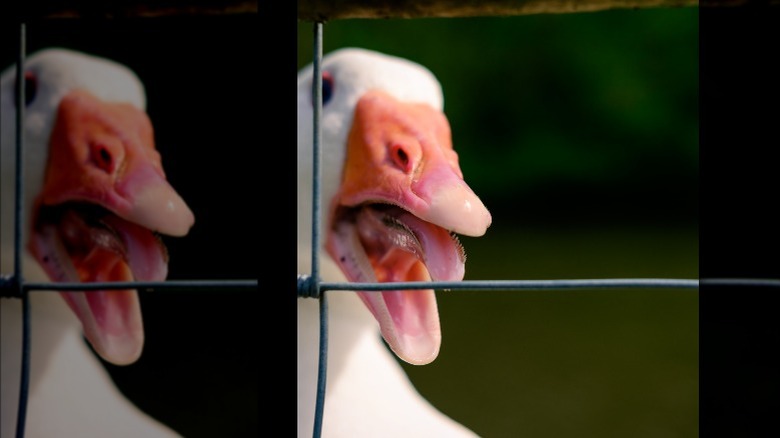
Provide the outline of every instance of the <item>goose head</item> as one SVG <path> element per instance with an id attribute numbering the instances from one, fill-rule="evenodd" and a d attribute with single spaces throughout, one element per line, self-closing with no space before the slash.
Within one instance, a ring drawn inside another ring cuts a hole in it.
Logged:
<path id="1" fill-rule="evenodd" d="M 194 215 L 166 179 L 160 155 L 155 148 L 152 125 L 146 113 L 144 88 L 138 77 L 125 66 L 109 60 L 66 49 L 51 48 L 30 55 L 25 62 L 26 102 L 15 102 L 16 66 L 11 66 L 2 73 L 0 94 L 2 115 L 2 153 L 3 245 L 10 244 L 11 208 L 13 204 L 15 114 L 17 105 L 24 105 L 24 189 L 25 245 L 30 262 L 38 264 L 53 282 L 160 281 L 167 276 L 167 253 L 159 235 L 184 236 L 194 223 Z M 101 357 L 114 364 L 128 364 L 137 360 L 142 351 L 144 336 L 139 300 L 135 290 L 60 293 L 81 322 L 85 336 Z"/>
<path id="2" fill-rule="evenodd" d="M 427 281 L 460 281 L 465 275 L 465 253 L 456 235 L 482 236 L 491 223 L 491 214 L 465 181 L 452 143 L 449 123 L 443 111 L 443 97 L 440 84 L 428 69 L 411 61 L 363 49 L 347 48 L 329 53 L 322 61 L 323 105 L 321 123 L 322 170 L 321 192 L 324 216 L 322 221 L 323 249 L 349 281 L 370 282 Z M 441 329 L 434 290 L 357 292 L 378 323 L 382 336 L 399 358 L 411 364 L 428 364 L 437 357 L 441 342 Z M 298 75 L 299 242 L 308 243 L 311 190 L 312 146 L 313 140 L 312 103 L 313 65 L 302 68 Z"/>

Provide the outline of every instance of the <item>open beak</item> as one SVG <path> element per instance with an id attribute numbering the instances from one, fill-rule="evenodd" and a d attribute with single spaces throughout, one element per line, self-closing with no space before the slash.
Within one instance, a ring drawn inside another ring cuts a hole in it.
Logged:
<path id="1" fill-rule="evenodd" d="M 167 252 L 158 234 L 181 236 L 187 234 L 194 221 L 194 215 L 166 179 L 159 154 L 155 149 L 151 122 L 143 111 L 129 104 L 103 102 L 84 90 L 74 90 L 61 100 L 51 137 L 43 188 L 34 201 L 32 230 L 28 248 L 54 282 L 161 281 L 167 277 Z M 80 320 L 86 337 L 99 355 L 109 362 L 120 365 L 132 363 L 138 359 L 143 348 L 144 334 L 139 300 L 135 290 L 107 290 L 82 292 L 61 292 L 64 299 Z"/>
<path id="2" fill-rule="evenodd" d="M 465 254 L 456 234 L 482 236 L 491 223 L 491 215 L 480 200 L 464 181 L 452 143 L 449 125 L 444 114 L 427 105 L 403 103 L 380 91 L 370 91 L 361 98 L 356 106 L 352 128 L 348 138 L 347 155 L 340 189 L 331 206 L 326 248 L 350 281 L 367 282 L 433 281 L 460 281 L 465 275 Z M 437 357 L 441 342 L 441 330 L 434 290 L 357 292 L 378 322 L 382 335 L 390 347 L 401 359 L 412 364 L 428 364 Z"/>

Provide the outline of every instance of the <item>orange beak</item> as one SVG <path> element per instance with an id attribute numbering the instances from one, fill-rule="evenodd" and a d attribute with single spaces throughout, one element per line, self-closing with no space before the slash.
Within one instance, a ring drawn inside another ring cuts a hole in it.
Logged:
<path id="1" fill-rule="evenodd" d="M 444 114 L 427 105 L 403 103 L 380 91 L 365 93 L 356 106 L 352 128 L 348 138 L 347 153 L 341 187 L 332 204 L 327 250 L 351 281 L 397 282 L 402 281 L 460 281 L 465 275 L 465 254 L 454 233 L 475 236 L 482 236 L 492 221 L 489 212 L 463 179 L 456 152 L 452 148 L 450 127 Z M 428 364 L 437 357 L 441 342 L 441 331 L 434 290 L 358 292 L 358 294 L 380 324 L 381 333 L 393 351 L 402 359 L 413 364 Z"/>
<path id="2" fill-rule="evenodd" d="M 184 236 L 194 223 L 194 216 L 182 199 L 166 180 L 159 155 L 154 146 L 152 125 L 144 112 L 128 104 L 103 102 L 85 91 L 77 90 L 65 96 L 59 106 L 56 122 L 52 132 L 43 188 L 34 202 L 32 234 L 28 247 L 53 281 L 101 282 L 106 281 L 163 281 L 167 275 L 167 253 L 156 233 Z M 144 335 L 139 301 L 135 290 L 63 292 L 62 296 L 81 321 L 87 338 L 103 359 L 116 364 L 128 364 L 138 359 L 143 348 Z"/>

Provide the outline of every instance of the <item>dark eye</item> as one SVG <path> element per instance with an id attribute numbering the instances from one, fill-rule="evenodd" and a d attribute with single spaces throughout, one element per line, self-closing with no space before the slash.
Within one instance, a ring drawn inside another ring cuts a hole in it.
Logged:
<path id="1" fill-rule="evenodd" d="M 323 106 L 327 104 L 330 100 L 332 96 L 334 88 L 334 80 L 330 72 L 325 71 L 322 75 L 322 100 Z M 314 101 L 314 97 L 312 94 L 312 106 Z"/>
<path id="2" fill-rule="evenodd" d="M 327 104 L 330 100 L 332 96 L 334 89 L 334 80 L 331 74 L 327 72 L 323 72 L 322 79 L 322 97 L 323 105 Z"/>
<path id="3" fill-rule="evenodd" d="M 27 106 L 35 99 L 37 91 L 38 85 L 38 81 L 36 75 L 32 72 L 28 71 L 24 73 L 25 87 L 25 106 Z M 17 107 L 18 105 L 18 97 L 16 94 L 16 85 L 17 87 L 18 81 L 15 85 L 13 92 L 14 94 L 14 102 Z"/>

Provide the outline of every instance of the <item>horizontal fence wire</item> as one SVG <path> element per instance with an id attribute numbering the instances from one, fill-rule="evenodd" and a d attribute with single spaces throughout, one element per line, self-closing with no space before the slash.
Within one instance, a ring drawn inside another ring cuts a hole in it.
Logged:
<path id="1" fill-rule="evenodd" d="M 692 279 L 636 278 L 618 279 L 614 277 L 605 279 L 572 279 L 550 280 L 475 280 L 442 282 L 432 281 L 428 282 L 424 281 L 383 283 L 320 282 L 318 288 L 321 292 L 328 291 L 369 291 L 434 289 L 447 291 L 454 290 L 541 290 L 624 288 L 670 288 L 695 289 L 700 286 L 700 280 Z M 311 297 L 311 285 L 313 278 L 307 275 L 298 275 L 298 296 L 303 297 Z M 780 279 L 776 283 L 780 287 Z M 771 279 L 764 282 L 772 282 Z"/>
<path id="2" fill-rule="evenodd" d="M 158 290 L 173 291 L 197 291 L 206 292 L 215 290 L 224 291 L 249 291 L 254 290 L 259 286 L 259 281 L 254 279 L 216 280 L 170 280 L 154 282 L 133 281 L 117 282 L 104 282 L 82 283 L 72 282 L 60 283 L 46 282 L 42 283 L 30 282 L 23 282 L 18 285 L 13 277 L 0 277 L 0 297 L 20 297 L 19 287 L 22 293 L 29 292 L 48 292 L 71 291 L 85 292 L 107 290 L 119 290 L 134 289 L 140 292 L 149 292 Z"/>
<path id="3" fill-rule="evenodd" d="M 256 289 L 259 283 L 257 280 L 167 280 L 169 281 L 153 282 L 134 281 L 120 282 L 68 283 L 26 283 L 21 286 L 24 291 L 39 291 L 56 289 L 58 291 L 90 291 L 124 289 L 136 289 L 140 291 L 167 290 L 208 291 L 213 290 L 244 291 Z"/>
<path id="4" fill-rule="evenodd" d="M 455 290 L 506 290 L 510 291 L 527 290 L 603 289 L 614 289 L 618 288 L 635 289 L 698 289 L 701 285 L 714 286 L 735 286 L 780 288 L 780 279 L 736 278 L 680 279 L 650 278 L 607 278 L 603 279 L 571 279 L 549 280 L 470 280 L 454 282 L 418 281 L 412 282 L 374 283 L 319 282 L 317 289 L 321 292 L 330 291 L 371 291 L 432 289 L 448 291 Z M 298 276 L 298 296 L 304 298 L 317 298 L 312 293 L 313 277 L 304 274 Z"/>

